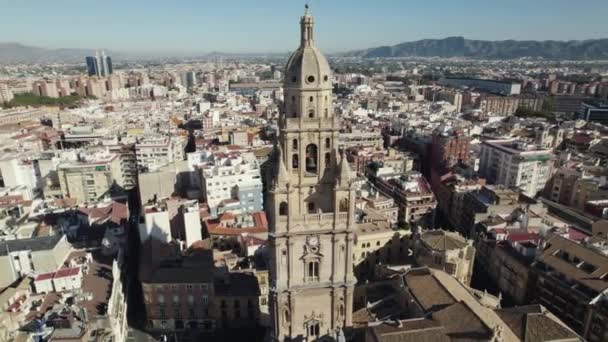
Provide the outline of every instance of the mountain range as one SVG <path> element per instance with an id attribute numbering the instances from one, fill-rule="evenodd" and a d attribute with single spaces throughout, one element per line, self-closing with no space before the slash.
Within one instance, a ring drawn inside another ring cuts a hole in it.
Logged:
<path id="1" fill-rule="evenodd" d="M 426 39 L 398 44 L 393 46 L 384 46 L 346 53 L 345 56 L 356 56 L 368 58 L 407 57 L 441 57 L 445 58 L 456 57 L 480 59 L 512 59 L 528 57 L 561 60 L 608 60 L 608 39 L 581 40 L 571 41 L 522 41 L 510 40 L 498 41 L 470 40 L 463 37 L 450 37 L 442 39 Z"/>
<path id="2" fill-rule="evenodd" d="M 95 53 L 95 51 L 91 49 L 76 49 L 72 48 L 50 49 L 25 45 L 18 43 L 11 42 L 7 43 L 0 43 L 0 64 L 27 63 L 48 63 L 63 62 L 67 63 L 78 62 L 84 62 L 84 57 Z"/>
<path id="3" fill-rule="evenodd" d="M 349 52 L 335 55 L 342 56 L 373 58 L 410 57 L 438 57 L 447 58 L 456 57 L 476 59 L 512 59 L 528 57 L 558 60 L 608 60 L 608 39 L 581 40 L 571 41 L 523 41 L 509 40 L 499 41 L 471 40 L 460 37 L 449 37 L 442 39 L 426 39 L 389 46 L 384 46 Z M 78 49 L 70 48 L 50 49 L 25 45 L 18 43 L 0 43 L 0 64 L 27 63 L 53 63 L 57 62 L 72 63 L 84 63 L 84 57 L 95 53 L 94 49 Z M 106 51 L 115 60 L 121 59 L 154 58 L 149 53 L 144 55 L 133 52 L 126 53 Z M 184 55 L 183 57 L 225 55 L 236 55 L 216 52 L 211 54 Z M 277 56 L 283 54 L 235 54 L 242 56 Z"/>

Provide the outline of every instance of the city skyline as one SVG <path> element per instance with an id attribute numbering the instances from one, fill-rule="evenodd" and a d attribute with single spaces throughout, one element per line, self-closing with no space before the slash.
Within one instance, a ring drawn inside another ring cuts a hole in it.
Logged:
<path id="1" fill-rule="evenodd" d="M 285 53 L 296 48 L 292 43 L 297 34 L 298 27 L 292 23 L 305 1 L 277 2 L 265 0 L 255 2 L 235 1 L 230 7 L 223 3 L 201 3 L 188 0 L 170 4 L 151 2 L 133 1 L 122 3 L 112 0 L 101 3 L 81 3 L 69 0 L 51 3 L 39 2 L 10 2 L 2 0 L 0 4 L 12 14 L 0 19 L 0 29 L 14 33 L 4 38 L 3 42 L 13 42 L 47 48 L 80 48 L 93 49 L 104 48 L 114 51 L 137 53 L 206 53 L 216 51 L 231 53 Z M 431 38 L 443 38 L 451 36 L 462 36 L 469 39 L 490 40 L 582 40 L 608 37 L 608 27 L 602 24 L 601 14 L 608 10 L 608 2 L 596 0 L 587 1 L 586 6 L 564 0 L 528 2 L 521 0 L 499 3 L 470 0 L 456 3 L 437 0 L 417 3 L 383 1 L 378 3 L 339 0 L 330 2 L 313 1 L 311 7 L 319 23 L 318 30 L 323 33 L 317 44 L 328 53 L 342 52 Z M 563 25 L 577 18 L 586 19 L 576 21 L 576 25 Z M 274 20 L 267 20 L 268 15 L 274 15 Z M 33 27 L 46 27 L 35 31 Z"/>

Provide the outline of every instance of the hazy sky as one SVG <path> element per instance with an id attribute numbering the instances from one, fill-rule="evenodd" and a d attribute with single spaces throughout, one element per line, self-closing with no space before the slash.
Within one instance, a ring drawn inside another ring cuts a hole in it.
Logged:
<path id="1" fill-rule="evenodd" d="M 304 0 L 46 0 L 0 0 L 0 42 L 16 42 L 44 47 L 101 48 L 124 51 L 175 52 L 288 52 L 298 45 L 298 19 L 303 11 Z M 385 45 L 426 38 L 443 38 L 449 36 L 463 36 L 467 38 L 495 40 L 506 39 L 553 39 L 558 40 L 608 38 L 608 25 L 606 19 L 608 0 L 311 0 L 311 8 L 316 20 L 316 39 L 322 50 L 334 52 Z"/>

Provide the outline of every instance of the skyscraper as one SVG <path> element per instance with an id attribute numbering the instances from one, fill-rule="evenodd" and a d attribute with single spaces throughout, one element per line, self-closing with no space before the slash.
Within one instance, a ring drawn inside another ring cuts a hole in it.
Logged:
<path id="1" fill-rule="evenodd" d="M 87 56 L 86 59 L 88 75 L 91 76 L 98 76 L 103 77 L 111 75 L 113 71 L 111 57 L 105 55 L 105 51 L 102 51 L 101 55 L 97 52 L 95 56 Z"/>
<path id="2" fill-rule="evenodd" d="M 351 171 L 345 157 L 339 157 L 338 148 L 339 123 L 332 110 L 332 94 L 331 71 L 326 59 L 314 45 L 313 18 L 307 9 L 301 20 L 301 44 L 289 60 L 286 68 L 284 84 L 285 102 L 279 122 L 280 133 L 274 153 L 274 173 L 269 194 L 268 210 L 270 221 L 269 241 L 271 252 L 271 285 L 270 300 L 273 338 L 280 341 L 303 339 L 310 341 L 326 336 L 337 337 L 342 334 L 341 328 L 351 325 L 354 279 L 352 262 L 354 211 L 354 194 Z"/>

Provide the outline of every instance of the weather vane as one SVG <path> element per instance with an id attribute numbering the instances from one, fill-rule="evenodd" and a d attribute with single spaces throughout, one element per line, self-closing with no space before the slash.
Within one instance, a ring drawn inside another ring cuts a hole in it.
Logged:
<path id="1" fill-rule="evenodd" d="M 310 5 L 310 0 L 306 0 L 305 3 L 305 8 L 308 9 L 309 9 Z"/>

